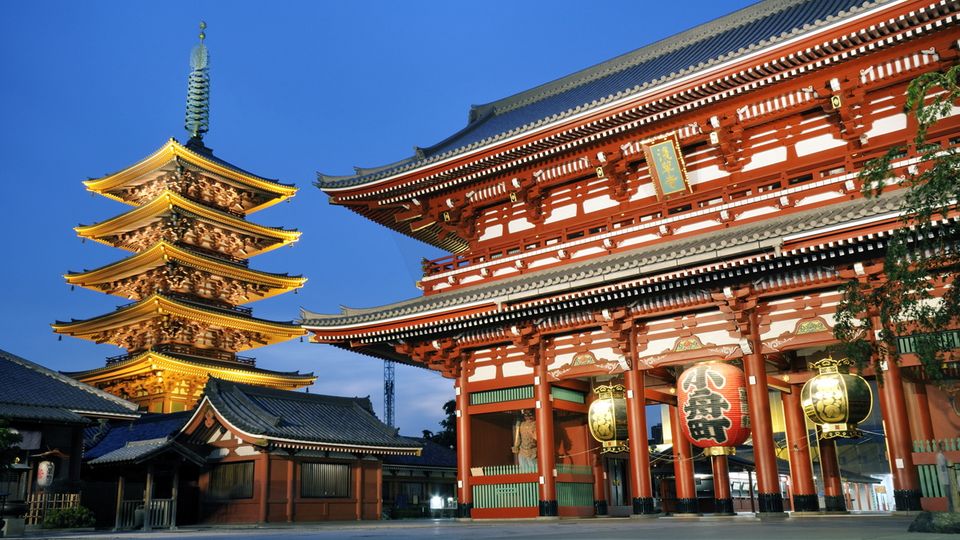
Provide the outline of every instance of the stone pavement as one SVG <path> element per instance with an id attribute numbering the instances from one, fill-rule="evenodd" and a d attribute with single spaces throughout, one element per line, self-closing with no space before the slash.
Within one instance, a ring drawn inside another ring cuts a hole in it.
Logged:
<path id="1" fill-rule="evenodd" d="M 424 520 L 361 522 L 333 522 L 290 525 L 280 524 L 238 527 L 188 527 L 174 531 L 132 532 L 54 533 L 37 531 L 26 538 L 119 539 L 123 540 L 158 539 L 240 538 L 297 540 L 302 539 L 368 539 L 385 538 L 410 540 L 428 538 L 487 540 L 526 540 L 565 539 L 592 540 L 638 539 L 675 540 L 695 539 L 714 540 L 822 540 L 845 539 L 882 540 L 905 539 L 928 540 L 958 540 L 958 536 L 906 532 L 913 516 L 895 516 L 879 514 L 851 514 L 839 516 L 817 516 L 759 520 L 752 515 L 742 515 L 731 518 L 592 518 L 580 519 L 468 521 L 444 520 Z"/>

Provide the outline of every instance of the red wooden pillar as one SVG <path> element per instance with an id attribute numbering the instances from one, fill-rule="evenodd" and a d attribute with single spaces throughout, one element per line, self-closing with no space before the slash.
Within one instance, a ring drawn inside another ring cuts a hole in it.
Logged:
<path id="1" fill-rule="evenodd" d="M 364 486 L 362 456 L 358 456 L 355 466 L 356 473 L 354 490 L 355 490 L 356 501 L 355 514 L 358 521 L 363 519 L 363 484 Z"/>
<path id="2" fill-rule="evenodd" d="M 714 493 L 714 514 L 735 515 L 730 487 L 729 468 L 727 455 L 714 455 L 711 462 L 713 475 Z"/>
<path id="3" fill-rule="evenodd" d="M 809 446 L 809 438 L 804 415 L 800 402 L 800 388 L 794 386 L 791 393 L 781 393 L 784 412 L 791 478 L 793 512 L 819 512 L 819 505 L 817 492 L 813 478 Z"/>
<path id="4" fill-rule="evenodd" d="M 294 520 L 294 507 L 295 485 L 295 462 L 292 454 L 287 461 L 287 490 L 286 513 L 286 521 L 291 524 Z"/>
<path id="5" fill-rule="evenodd" d="M 878 381 L 879 396 L 891 470 L 893 478 L 895 507 L 897 511 L 921 511 L 920 500 L 921 496 L 917 469 L 912 460 L 912 443 L 900 368 L 894 359 L 884 358 L 881 363 L 882 373 L 882 381 Z M 873 317 L 874 327 L 881 328 L 879 317 Z"/>
<path id="6" fill-rule="evenodd" d="M 461 366 L 461 370 L 455 387 L 456 395 L 457 433 L 458 497 L 458 518 L 470 518 L 472 507 L 472 489 L 470 480 L 471 454 L 471 425 L 468 410 L 469 403 L 467 387 L 467 371 L 466 366 Z"/>
<path id="7" fill-rule="evenodd" d="M 598 450 L 592 454 L 592 465 L 594 484 L 594 504 L 596 516 L 608 516 L 608 501 L 606 493 L 606 484 L 604 474 L 603 460 Z"/>
<path id="8" fill-rule="evenodd" d="M 258 521 L 260 523 L 267 523 L 269 511 L 269 494 L 270 472 L 270 458 L 269 454 L 263 453 L 260 457 L 259 463 L 255 467 L 255 472 L 258 465 L 262 469 L 259 476 L 261 481 L 260 487 Z"/>
<path id="9" fill-rule="evenodd" d="M 935 439 L 934 431 L 931 417 L 926 385 L 923 381 L 913 383 L 914 390 L 912 402 L 916 413 L 916 422 L 910 422 L 915 429 L 913 433 L 913 440 L 922 440 L 927 441 Z"/>
<path id="10" fill-rule="evenodd" d="M 744 369 L 747 380 L 748 407 L 751 420 L 758 491 L 758 512 L 763 513 L 783 513 L 783 503 L 776 461 L 775 443 L 773 439 L 772 424 L 765 363 L 762 351 L 762 343 L 760 337 L 758 316 L 755 309 L 749 313 L 749 345 L 752 351 L 743 358 Z"/>
<path id="11" fill-rule="evenodd" d="M 645 399 L 645 379 L 643 371 L 637 369 L 637 363 L 634 357 L 631 369 L 625 373 L 625 385 L 627 392 L 627 414 L 629 449 L 630 489 L 632 496 L 633 514 L 655 514 L 650 466 L 649 448 L 647 434 Z M 631 333 L 631 352 L 634 348 L 635 338 Z"/>
<path id="12" fill-rule="evenodd" d="M 556 496 L 556 486 L 554 473 L 555 467 L 555 454 L 554 419 L 552 403 L 551 386 L 548 380 L 547 366 L 545 362 L 541 343 L 539 347 L 535 382 L 537 407 L 536 411 L 537 437 L 538 468 L 540 475 L 540 489 L 539 516 L 558 516 L 558 506 Z"/>
<path id="13" fill-rule="evenodd" d="M 820 457 L 820 461 L 822 477 L 824 488 L 825 511 L 829 512 L 846 512 L 847 510 L 843 491 L 839 465 L 835 442 L 831 440 L 818 439 Z"/>
<path id="14" fill-rule="evenodd" d="M 681 420 L 678 407 L 674 405 L 669 405 L 671 420 L 671 428 L 673 444 L 673 452 L 676 494 L 677 498 L 675 512 L 677 514 L 694 514 L 699 513 L 694 472 L 694 468 L 691 445 L 682 432 L 680 425 Z"/>

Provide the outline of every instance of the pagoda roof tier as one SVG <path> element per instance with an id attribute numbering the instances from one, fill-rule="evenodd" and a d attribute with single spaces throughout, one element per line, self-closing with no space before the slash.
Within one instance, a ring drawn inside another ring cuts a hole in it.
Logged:
<path id="1" fill-rule="evenodd" d="M 74 228 L 78 235 L 109 245 L 133 251 L 138 251 L 112 238 L 118 235 L 146 227 L 175 212 L 215 224 L 227 230 L 267 240 L 268 242 L 258 246 L 250 252 L 235 254 L 230 254 L 246 258 L 298 241 L 301 231 L 262 226 L 237 217 L 229 213 L 216 210 L 190 200 L 172 191 L 165 190 L 149 203 L 110 219 L 91 225 L 82 225 Z"/>
<path id="2" fill-rule="evenodd" d="M 255 212 L 294 196 L 297 190 L 294 186 L 258 176 L 224 161 L 210 154 L 197 152 L 181 144 L 175 138 L 171 138 L 154 153 L 137 163 L 120 171 L 95 179 L 88 180 L 83 183 L 88 190 L 134 206 L 138 204 L 135 200 L 130 200 L 126 194 L 126 188 L 140 184 L 151 179 L 153 174 L 163 170 L 167 165 L 179 161 L 215 175 L 228 182 L 243 186 L 258 193 L 258 203 L 244 210 L 247 213 Z"/>
<path id="3" fill-rule="evenodd" d="M 259 286 L 255 288 L 249 288 L 248 293 L 262 299 L 302 287 L 306 281 L 305 277 L 263 272 L 249 269 L 243 266 L 216 258 L 203 255 L 186 248 L 172 244 L 166 241 L 160 241 L 151 248 L 138 254 L 93 270 L 64 275 L 67 283 L 113 294 L 119 294 L 111 287 L 112 283 L 143 274 L 172 262 L 188 267 L 208 272 L 212 274 Z M 134 296 L 134 300 L 142 299 Z"/>
<path id="4" fill-rule="evenodd" d="M 747 64 L 767 53 L 850 21 L 870 16 L 897 2 L 885 0 L 766 0 L 612 59 L 514 95 L 483 105 L 474 105 L 469 112 L 468 123 L 464 128 L 432 146 L 417 147 L 414 155 L 393 163 L 369 168 L 356 167 L 354 174 L 339 176 L 319 174 L 317 185 L 332 195 L 339 195 L 376 185 L 378 190 L 391 189 L 386 183 L 389 179 L 429 167 L 455 161 L 466 155 L 485 150 L 505 141 L 518 139 L 530 133 L 545 132 L 567 122 L 653 95 L 659 96 L 688 84 L 693 77 L 703 78 L 730 67 L 734 63 Z"/>
<path id="5" fill-rule="evenodd" d="M 429 335 L 442 327 L 462 331 L 479 326 L 492 316 L 505 321 L 512 312 L 541 309 L 558 303 L 591 304 L 591 297 L 615 294 L 667 291 L 677 292 L 671 282 L 688 279 L 698 284 L 697 278 L 754 264 L 771 264 L 827 246 L 844 245 L 864 235 L 897 228 L 904 190 L 895 190 L 877 198 L 861 198 L 712 232 L 604 256 L 489 283 L 452 290 L 374 308 L 358 309 L 344 308 L 340 314 L 323 314 L 301 310 L 301 321 L 306 329 L 315 333 L 315 340 L 335 342 L 344 340 L 380 342 L 412 335 Z M 689 283 L 678 287 L 697 290 L 701 286 Z"/>
<path id="6" fill-rule="evenodd" d="M 259 336 L 259 340 L 250 340 L 231 349 L 236 352 L 270 344 L 282 342 L 301 336 L 307 333 L 300 327 L 290 323 L 264 320 L 252 317 L 244 312 L 236 311 L 173 298 L 160 294 L 155 294 L 140 301 L 119 308 L 112 312 L 93 318 L 68 322 L 57 321 L 52 327 L 55 332 L 100 342 L 106 342 L 125 348 L 125 344 L 119 341 L 120 330 L 124 328 L 160 320 L 167 316 L 181 320 L 198 323 L 203 327 L 215 326 L 245 333 L 253 333 Z"/>
<path id="7" fill-rule="evenodd" d="M 180 375 L 194 377 L 203 377 L 212 376 L 225 380 L 254 384 L 281 389 L 296 389 L 313 384 L 317 378 L 313 373 L 285 372 L 263 369 L 233 361 L 225 361 L 193 356 L 185 356 L 148 350 L 102 367 L 89 370 L 63 373 L 68 376 L 90 385 L 95 385 L 132 377 L 146 375 L 158 370 L 168 371 Z"/>

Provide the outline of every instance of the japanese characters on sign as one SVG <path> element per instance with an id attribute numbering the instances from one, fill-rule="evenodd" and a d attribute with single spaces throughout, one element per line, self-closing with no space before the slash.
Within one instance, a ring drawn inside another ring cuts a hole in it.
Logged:
<path id="1" fill-rule="evenodd" d="M 690 191 L 679 143 L 675 135 L 671 134 L 667 137 L 643 144 L 643 150 L 658 197 L 662 199 L 671 195 L 682 193 L 686 193 Z"/>
<path id="2" fill-rule="evenodd" d="M 742 371 L 730 364 L 718 363 L 705 363 L 693 367 L 682 373 L 678 380 L 679 392 L 678 403 L 683 421 L 682 430 L 690 442 L 698 447 L 717 450 L 706 452 L 710 454 L 731 454 L 733 447 L 743 443 L 749 435 L 749 417 L 747 412 L 746 395 Z"/>

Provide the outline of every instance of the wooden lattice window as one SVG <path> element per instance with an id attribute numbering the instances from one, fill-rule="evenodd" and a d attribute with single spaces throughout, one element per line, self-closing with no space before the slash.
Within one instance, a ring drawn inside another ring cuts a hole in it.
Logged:
<path id="1" fill-rule="evenodd" d="M 215 466 L 211 473 L 210 490 L 210 497 L 214 499 L 237 499 L 252 498 L 253 492 L 254 461 L 234 463 L 226 463 Z"/>
<path id="2" fill-rule="evenodd" d="M 325 498 L 350 496 L 350 468 L 348 464 L 325 463 L 301 463 L 301 497 L 321 497 Z"/>

